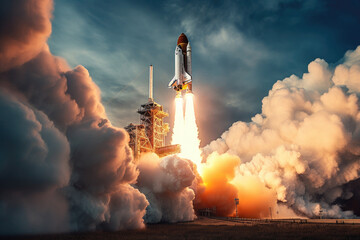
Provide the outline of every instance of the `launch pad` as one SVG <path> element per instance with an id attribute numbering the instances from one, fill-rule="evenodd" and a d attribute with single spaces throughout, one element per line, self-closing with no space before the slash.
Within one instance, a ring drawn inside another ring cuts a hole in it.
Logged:
<path id="1" fill-rule="evenodd" d="M 135 239 L 192 239 L 271 239 L 284 240 L 291 239 L 295 240 L 306 239 L 359 239 L 360 233 L 359 223 L 355 222 L 351 223 L 320 223 L 300 222 L 269 220 L 264 219 L 259 221 L 258 219 L 250 220 L 242 220 L 207 217 L 200 216 L 195 220 L 190 222 L 176 223 L 170 224 L 166 223 L 152 224 L 147 225 L 145 229 L 139 230 L 122 230 L 114 232 L 106 231 L 97 231 L 74 233 L 75 232 L 56 234 L 50 234 L 21 236 L 21 239 L 27 239 L 32 240 L 37 239 L 44 240 L 57 238 L 55 239 L 110 239 L 115 238 L 132 240 Z M 17 237 L 7 237 L 7 239 L 20 239 Z"/>
<path id="2" fill-rule="evenodd" d="M 173 154 L 180 153 L 180 145 L 169 145 L 165 146 L 165 138 L 169 130 L 169 124 L 164 122 L 164 118 L 169 116 L 169 114 L 163 110 L 163 106 L 155 102 L 153 98 L 153 67 L 154 66 L 150 65 L 149 76 L 149 98 L 147 103 L 141 105 L 137 111 L 140 115 L 140 124 L 135 124 L 131 123 L 124 128 L 129 134 L 130 138 L 129 145 L 132 149 L 135 161 L 139 161 L 138 160 L 142 153 L 151 152 L 155 153 L 161 157 Z"/>

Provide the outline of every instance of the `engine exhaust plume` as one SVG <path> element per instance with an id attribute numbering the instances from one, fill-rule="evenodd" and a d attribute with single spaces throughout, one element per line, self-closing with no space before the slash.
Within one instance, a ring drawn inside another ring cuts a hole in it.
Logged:
<path id="1" fill-rule="evenodd" d="M 182 149 L 182 153 L 181 155 L 185 158 L 192 160 L 197 166 L 198 170 L 201 174 L 201 158 L 200 141 L 198 137 L 198 128 L 196 122 L 195 112 L 194 105 L 194 95 L 191 93 L 186 93 L 185 98 L 186 98 L 185 119 L 185 141 L 183 142 Z"/>
<path id="2" fill-rule="evenodd" d="M 183 98 L 181 97 L 176 97 L 175 100 L 175 117 L 173 131 L 172 140 L 171 144 L 180 144 L 181 146 L 183 145 L 184 137 L 184 129 L 185 125 L 184 121 L 183 102 Z"/>
<path id="3" fill-rule="evenodd" d="M 191 93 L 186 93 L 185 98 L 186 102 L 185 109 L 185 118 L 183 111 L 183 98 L 177 96 L 175 99 L 175 118 L 172 139 L 172 144 L 181 144 L 181 152 L 179 155 L 180 157 L 188 159 L 195 163 L 199 172 L 201 172 L 201 158 L 200 141 L 198 137 L 198 128 L 196 122 L 195 112 L 194 107 L 194 95 Z"/>

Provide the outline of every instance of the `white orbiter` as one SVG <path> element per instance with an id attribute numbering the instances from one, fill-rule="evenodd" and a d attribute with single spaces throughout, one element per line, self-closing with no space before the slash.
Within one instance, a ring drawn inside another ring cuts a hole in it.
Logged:
<path id="1" fill-rule="evenodd" d="M 188 92 L 192 92 L 192 78 L 191 73 L 192 75 L 191 69 L 192 71 L 191 64 L 191 48 L 186 35 L 183 33 L 179 36 L 175 50 L 175 75 L 168 85 L 169 87 L 174 89 L 179 95 L 183 89 Z"/>

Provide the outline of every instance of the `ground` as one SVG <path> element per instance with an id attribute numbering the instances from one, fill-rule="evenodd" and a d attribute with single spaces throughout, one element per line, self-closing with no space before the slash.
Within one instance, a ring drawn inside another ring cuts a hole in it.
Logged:
<path id="1" fill-rule="evenodd" d="M 113 232 L 101 232 L 75 233 L 35 236 L 26 236 L 8 237 L 5 239 L 26 239 L 33 240 L 37 239 L 41 240 L 50 239 L 58 240 L 69 239 L 141 239 L 220 239 L 222 240 L 229 239 L 322 239 L 326 240 L 333 239 L 360 239 L 360 220 L 304 220 L 251 220 L 237 219 L 239 220 L 200 217 L 200 218 L 192 222 L 172 224 L 157 224 L 149 225 L 143 230 L 132 230 Z"/>

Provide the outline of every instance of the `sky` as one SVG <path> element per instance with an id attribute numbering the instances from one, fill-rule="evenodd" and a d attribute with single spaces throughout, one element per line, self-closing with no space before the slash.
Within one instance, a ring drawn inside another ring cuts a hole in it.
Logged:
<path id="1" fill-rule="evenodd" d="M 358 29 L 360 21 L 360 1 L 317 0 L 231 1 L 143 1 L 55 0 L 52 24 L 52 34 L 49 40 L 50 49 L 53 54 L 65 58 L 72 68 L 80 64 L 88 69 L 91 76 L 101 90 L 101 95 L 109 118 L 116 127 L 124 127 L 131 122 L 138 123 L 140 118 L 136 111 L 148 98 L 148 80 L 149 64 L 154 65 L 154 100 L 163 105 L 170 115 L 167 120 L 172 127 L 173 122 L 174 102 L 175 92 L 167 88 L 167 84 L 174 77 L 174 52 L 178 36 L 183 32 L 187 35 L 192 47 L 193 90 L 195 95 L 195 107 L 202 147 L 217 138 L 236 121 L 249 121 L 257 113 L 261 112 L 262 101 L 275 82 L 293 74 L 300 76 L 307 71 L 308 64 L 316 58 L 324 59 L 332 66 L 341 60 L 347 50 L 355 49 L 360 44 L 360 33 Z"/>

